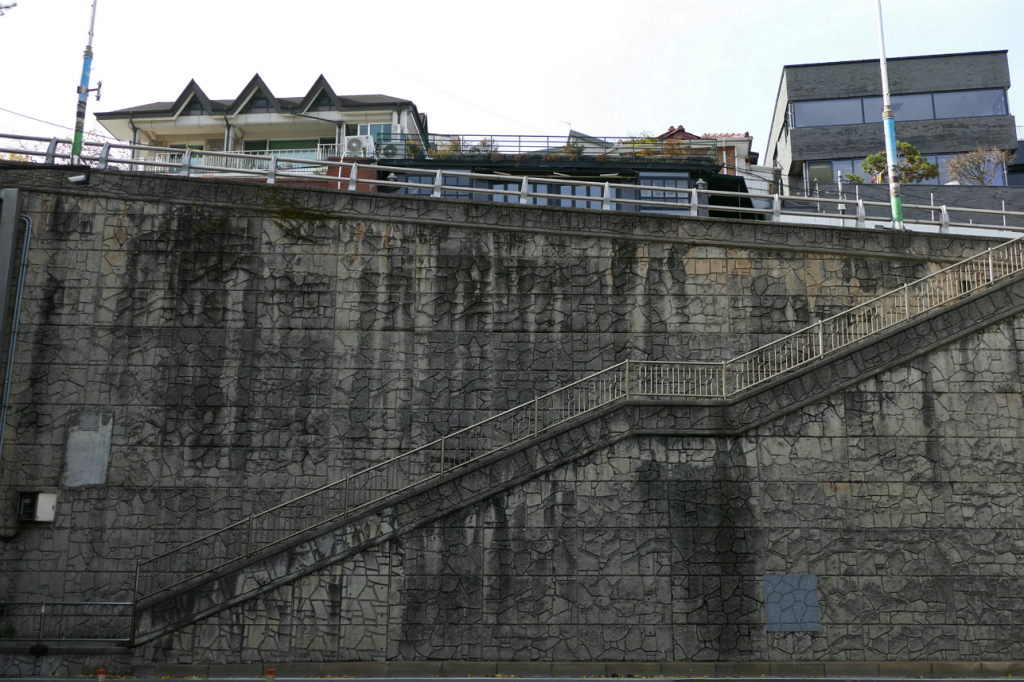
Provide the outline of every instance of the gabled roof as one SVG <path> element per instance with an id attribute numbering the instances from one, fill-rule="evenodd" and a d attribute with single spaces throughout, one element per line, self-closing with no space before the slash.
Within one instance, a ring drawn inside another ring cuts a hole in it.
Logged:
<path id="1" fill-rule="evenodd" d="M 199 100 L 205 109 L 212 114 L 215 111 L 213 101 L 212 103 L 193 78 L 175 101 L 170 107 L 174 115 L 179 114 L 190 99 L 194 98 Z"/>
<path id="2" fill-rule="evenodd" d="M 244 88 L 228 108 L 228 116 L 234 116 L 238 113 L 259 90 L 268 100 L 272 108 L 278 113 L 284 113 L 280 104 L 269 88 L 257 73 Z"/>
<path id="3" fill-rule="evenodd" d="M 342 105 L 340 100 L 322 73 L 314 83 L 307 93 L 298 104 L 297 109 L 300 113 L 305 113 L 316 99 L 321 91 L 326 94 L 338 110 L 342 110 Z"/>
<path id="4" fill-rule="evenodd" d="M 395 108 L 409 106 L 415 111 L 417 107 L 409 100 L 378 94 L 343 96 L 337 95 L 324 76 L 320 75 L 304 97 L 276 97 L 257 73 L 236 98 L 228 100 L 210 100 L 193 79 L 173 102 L 163 101 L 112 111 L 95 113 L 98 120 L 128 119 L 133 117 L 148 118 L 174 118 L 194 94 L 213 115 L 237 115 L 257 89 L 265 95 L 275 111 L 284 114 L 305 112 L 321 90 L 325 91 L 338 109 Z M 423 115 L 416 111 L 422 129 L 425 125 Z"/>

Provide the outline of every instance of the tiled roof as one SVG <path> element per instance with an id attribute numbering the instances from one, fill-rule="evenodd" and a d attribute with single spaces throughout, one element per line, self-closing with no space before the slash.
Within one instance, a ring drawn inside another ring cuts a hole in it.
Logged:
<path id="1" fill-rule="evenodd" d="M 271 106 L 282 113 L 303 112 L 321 91 L 325 91 L 339 109 L 379 106 L 389 107 L 412 104 L 409 100 L 378 94 L 340 96 L 335 94 L 324 77 L 320 76 L 306 95 L 297 97 L 275 97 L 257 73 L 235 99 L 208 99 L 194 80 L 189 83 L 176 100 L 152 103 L 113 111 L 96 113 L 98 119 L 117 119 L 140 115 L 148 117 L 174 117 L 193 95 L 209 107 L 210 114 L 235 114 L 243 107 L 253 93 L 258 89 L 271 100 Z"/>
<path id="2" fill-rule="evenodd" d="M 702 135 L 702 139 L 736 138 L 741 138 L 750 137 L 749 131 L 742 133 L 706 133 Z"/>

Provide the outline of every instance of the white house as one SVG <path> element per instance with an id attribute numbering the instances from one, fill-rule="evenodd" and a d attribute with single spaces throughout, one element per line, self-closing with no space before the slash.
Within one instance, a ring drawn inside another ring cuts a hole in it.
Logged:
<path id="1" fill-rule="evenodd" d="M 117 139 L 148 146 L 199 151 L 233 151 L 246 154 L 307 159 L 323 159 L 341 157 L 388 157 L 390 136 L 418 136 L 427 134 L 427 119 L 411 101 L 383 95 L 338 96 L 322 74 L 303 97 L 276 97 L 257 73 L 233 100 L 210 100 L 193 79 L 173 102 L 160 102 L 96 114 L 97 120 Z"/>

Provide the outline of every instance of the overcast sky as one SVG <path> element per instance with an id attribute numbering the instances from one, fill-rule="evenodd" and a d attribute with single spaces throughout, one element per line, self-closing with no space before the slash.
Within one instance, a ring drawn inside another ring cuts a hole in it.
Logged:
<path id="1" fill-rule="evenodd" d="M 568 127 L 597 136 L 617 136 L 644 131 L 659 133 L 676 124 L 696 133 L 752 132 L 756 150 L 763 154 L 782 67 L 787 64 L 878 58 L 874 0 L 637 0 L 610 2 L 603 0 L 396 0 L 371 2 L 350 0 L 98 0 L 92 82 L 103 80 L 102 101 L 90 100 L 87 128 L 98 127 L 91 113 L 174 99 L 193 77 L 213 99 L 233 99 L 257 71 L 277 96 L 302 96 L 322 72 L 339 95 L 384 94 L 409 99 L 429 115 L 432 133 L 564 135 Z M 87 38 L 91 0 L 20 0 L 0 18 L 0 108 L 65 126 L 73 126 L 82 52 Z M 888 57 L 1008 49 L 1011 78 L 1024 79 L 1024 0 L 883 0 Z M 0 132 L 48 136 L 68 133 L 0 110 Z M 1024 114 L 1024 80 L 1009 92 L 1011 113 Z"/>

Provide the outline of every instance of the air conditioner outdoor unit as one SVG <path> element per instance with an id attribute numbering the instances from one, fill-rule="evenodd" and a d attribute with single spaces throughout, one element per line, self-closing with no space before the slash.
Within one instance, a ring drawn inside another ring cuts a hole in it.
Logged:
<path id="1" fill-rule="evenodd" d="M 358 136 L 350 136 L 345 138 L 345 152 L 346 156 L 362 156 L 366 157 L 374 155 L 374 143 L 371 135 L 360 135 Z"/>
<path id="2" fill-rule="evenodd" d="M 381 143 L 379 150 L 378 149 L 380 157 L 387 159 L 398 159 L 405 158 L 404 149 L 404 144 L 400 141 L 387 141 Z"/>

